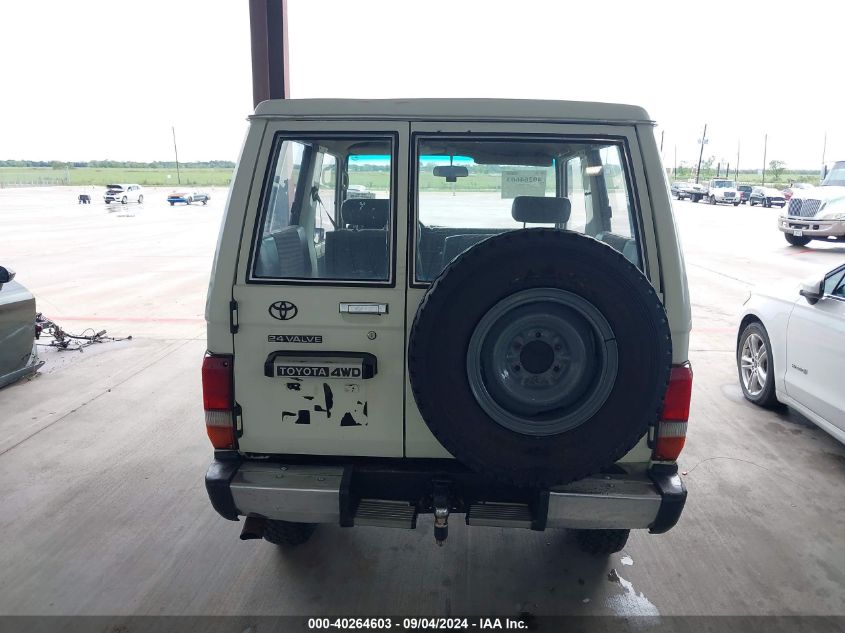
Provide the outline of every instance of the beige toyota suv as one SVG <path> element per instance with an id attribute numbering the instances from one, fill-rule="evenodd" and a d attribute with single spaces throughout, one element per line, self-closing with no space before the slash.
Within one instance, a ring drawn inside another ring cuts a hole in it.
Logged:
<path id="1" fill-rule="evenodd" d="M 241 536 L 290 547 L 307 541 L 318 524 L 414 529 L 421 514 L 432 514 L 435 540 L 442 545 L 456 513 L 471 526 L 576 530 L 578 544 L 597 555 L 621 550 L 632 528 L 664 533 L 678 522 L 687 494 L 674 463 L 685 442 L 692 378 L 688 357 L 690 312 L 685 273 L 666 183 L 648 115 L 639 107 L 595 103 L 507 100 L 288 100 L 261 103 L 253 116 L 232 186 L 214 262 L 207 303 L 208 349 L 202 368 L 206 428 L 215 452 L 205 483 L 213 507 L 227 520 L 245 519 Z"/>

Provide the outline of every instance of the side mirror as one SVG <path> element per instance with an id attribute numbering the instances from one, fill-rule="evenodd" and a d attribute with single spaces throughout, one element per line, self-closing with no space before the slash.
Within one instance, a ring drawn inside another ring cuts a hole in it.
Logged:
<path id="1" fill-rule="evenodd" d="M 804 297 L 810 305 L 816 304 L 823 296 L 823 281 L 817 281 L 815 282 L 805 282 L 801 283 L 799 294 Z"/>
<path id="2" fill-rule="evenodd" d="M 4 283 L 12 281 L 16 275 L 15 271 L 13 271 L 2 266 L 0 266 L 0 289 L 2 289 Z"/>
<path id="3" fill-rule="evenodd" d="M 16 274 L 15 271 L 8 269 L 0 265 L 0 284 L 12 281 L 15 277 Z"/>
<path id="4" fill-rule="evenodd" d="M 435 166 L 432 174 L 436 177 L 442 177 L 446 178 L 446 182 L 456 182 L 458 178 L 468 177 L 468 171 L 467 167 L 450 165 L 451 166 Z"/>
<path id="5" fill-rule="evenodd" d="M 323 168 L 321 172 L 320 179 L 320 183 L 323 187 L 330 188 L 334 188 L 335 184 L 336 166 L 337 165 L 331 164 Z"/>

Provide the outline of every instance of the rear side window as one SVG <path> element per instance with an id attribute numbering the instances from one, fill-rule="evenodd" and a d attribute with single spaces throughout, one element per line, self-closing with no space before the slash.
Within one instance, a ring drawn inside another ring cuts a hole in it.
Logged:
<path id="1" fill-rule="evenodd" d="M 393 207 L 392 202 L 392 173 L 394 142 L 392 137 L 344 137 L 277 138 L 274 145 L 270 171 L 264 189 L 253 249 L 252 280 L 328 281 L 386 283 L 391 280 Z"/>
<path id="2" fill-rule="evenodd" d="M 553 227 L 581 233 L 599 240 L 620 252 L 635 265 L 642 268 L 637 216 L 632 202 L 626 165 L 626 146 L 620 141 L 561 138 L 490 139 L 467 137 L 432 137 L 419 139 L 417 143 L 417 185 L 416 198 L 417 222 L 415 277 L 416 282 L 430 282 L 459 254 L 492 235 L 528 227 Z"/>

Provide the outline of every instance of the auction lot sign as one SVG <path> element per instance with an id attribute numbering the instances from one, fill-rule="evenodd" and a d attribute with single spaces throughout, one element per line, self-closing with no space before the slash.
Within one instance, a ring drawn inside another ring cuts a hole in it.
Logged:
<path id="1" fill-rule="evenodd" d="M 501 199 L 510 199 L 520 196 L 545 196 L 547 172 L 543 170 L 502 170 Z"/>

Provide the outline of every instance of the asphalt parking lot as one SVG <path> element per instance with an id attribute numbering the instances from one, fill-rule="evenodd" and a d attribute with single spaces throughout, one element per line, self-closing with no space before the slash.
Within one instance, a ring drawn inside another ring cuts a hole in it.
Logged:
<path id="1" fill-rule="evenodd" d="M 679 461 L 690 496 L 679 526 L 664 536 L 634 533 L 624 551 L 604 561 L 581 555 L 565 533 L 466 528 L 456 519 L 445 547 L 435 547 L 430 517 L 423 517 L 417 531 L 324 527 L 300 550 L 283 554 L 265 542 L 239 542 L 240 525 L 218 518 L 206 499 L 202 478 L 212 454 L 201 419 L 200 364 L 204 349 L 204 299 L 226 190 L 213 188 L 209 206 L 167 206 L 164 192 L 147 191 L 144 205 L 77 205 L 73 188 L 0 190 L 2 260 L 37 297 L 39 309 L 73 333 L 89 327 L 134 339 L 70 352 L 44 351 L 45 365 L 38 376 L 0 390 L 0 528 L 0 613 L 51 615 L 457 614 L 692 615 L 845 615 L 845 448 L 796 413 L 763 411 L 744 401 L 737 383 L 734 356 L 737 315 L 749 290 L 760 283 L 792 283 L 845 262 L 845 244 L 789 247 L 774 225 L 779 210 L 673 202 L 685 249 L 694 319 L 690 356 L 696 375 L 687 446 Z"/>

